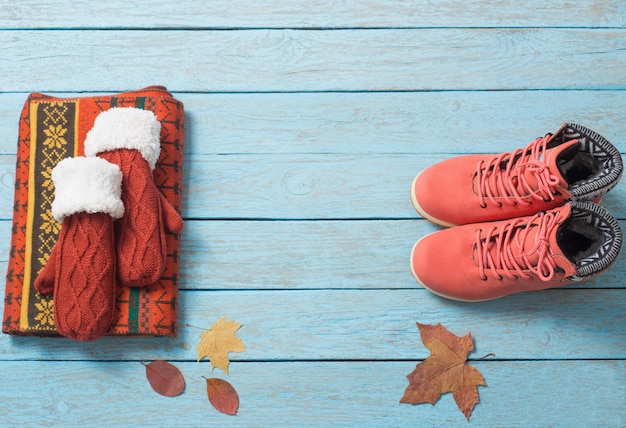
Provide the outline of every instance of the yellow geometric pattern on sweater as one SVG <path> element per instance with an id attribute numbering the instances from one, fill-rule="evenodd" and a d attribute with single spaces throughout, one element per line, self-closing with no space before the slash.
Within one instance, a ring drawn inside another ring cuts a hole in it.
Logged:
<path id="1" fill-rule="evenodd" d="M 74 156 L 77 148 L 75 126 L 78 103 L 73 101 L 40 101 L 31 105 L 31 179 L 29 185 L 29 219 L 27 223 L 27 231 L 30 261 L 27 265 L 23 293 L 23 307 L 26 311 L 21 318 L 22 328 L 54 332 L 55 328 L 54 324 L 53 295 L 40 295 L 33 287 L 34 280 L 46 264 L 56 243 L 61 226 L 52 216 L 51 209 L 54 198 L 54 185 L 51 177 L 53 168 L 64 158 Z"/>
<path id="2" fill-rule="evenodd" d="M 39 172 L 40 176 L 40 184 L 41 195 L 39 216 L 42 221 L 39 227 L 38 240 L 40 244 L 37 248 L 37 257 L 42 269 L 45 266 L 51 253 L 60 229 L 60 224 L 52 217 L 51 207 L 54 197 L 54 187 L 51 176 L 53 167 L 61 160 L 67 156 L 67 141 L 65 137 L 67 133 L 67 106 L 60 102 L 54 102 L 42 106 L 44 117 L 42 122 L 44 126 L 42 130 L 46 137 L 42 142 L 41 151 L 43 158 Z M 54 328 L 53 305 L 52 296 L 42 296 L 38 292 L 39 302 L 34 306 L 41 311 L 33 318 L 40 323 L 38 329 Z"/>

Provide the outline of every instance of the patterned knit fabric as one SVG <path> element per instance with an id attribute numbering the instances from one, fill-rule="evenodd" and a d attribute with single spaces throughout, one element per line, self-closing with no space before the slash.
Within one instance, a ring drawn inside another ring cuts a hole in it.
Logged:
<path id="1" fill-rule="evenodd" d="M 161 124 L 160 143 L 161 151 L 153 173 L 154 183 L 176 211 L 180 214 L 184 131 L 184 115 L 183 104 L 174 98 L 164 87 L 154 86 L 115 95 L 75 98 L 57 98 L 35 93 L 29 96 L 20 115 L 17 155 L 13 225 L 6 284 L 3 332 L 13 334 L 57 335 L 52 297 L 38 293 L 34 288 L 34 280 L 47 262 L 59 236 L 62 227 L 51 215 L 51 205 L 54 198 L 54 187 L 51 180 L 51 172 L 55 165 L 64 158 L 84 155 L 83 143 L 97 116 L 112 107 L 130 107 L 151 110 Z M 177 316 L 179 234 L 165 232 L 166 265 L 160 278 L 147 287 L 124 287 L 117 285 L 113 320 L 107 335 L 135 335 L 176 336 Z"/>

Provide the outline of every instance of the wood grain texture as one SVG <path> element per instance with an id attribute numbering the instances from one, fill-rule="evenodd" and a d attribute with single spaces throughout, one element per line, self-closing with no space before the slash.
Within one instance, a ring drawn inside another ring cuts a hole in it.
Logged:
<path id="1" fill-rule="evenodd" d="M 335 0 L 320 2 L 313 2 L 305 0 L 268 0 L 260 3 L 243 0 L 216 0 L 208 2 L 200 0 L 184 0 L 173 3 L 161 0 L 151 1 L 148 8 L 141 3 L 114 0 L 103 3 L 94 2 L 68 3 L 61 0 L 49 0 L 43 1 L 29 0 L 17 2 L 2 0 L 0 6 L 4 13 L 0 17 L 0 28 L 74 28 L 78 27 L 99 28 L 255 28 L 263 27 L 284 28 L 427 27 L 487 27 L 520 26 L 543 27 L 623 27 L 626 23 L 626 10 L 623 3 L 618 0 L 589 0 L 566 3 L 553 0 L 547 1 L 534 0 L 515 4 L 502 0 L 464 2 L 461 6 L 453 0 L 426 1 L 422 0 L 387 0 L 383 2 L 372 0 L 363 0 L 356 2 Z"/>
<path id="2" fill-rule="evenodd" d="M 187 109 L 187 135 L 186 154 L 238 154 L 245 153 L 274 154 L 297 153 L 336 154 L 404 154 L 498 152 L 524 146 L 537 137 L 556 130 L 565 121 L 583 124 L 597 131 L 615 144 L 622 153 L 626 153 L 626 142 L 622 137 L 626 132 L 622 112 L 626 110 L 626 91 L 472 91 L 468 92 L 400 92 L 261 94 L 179 94 Z"/>
<path id="3" fill-rule="evenodd" d="M 260 155 L 198 156 L 185 162 L 183 174 L 186 185 L 183 195 L 184 215 L 195 218 L 334 219 L 358 218 L 362 219 L 415 218 L 416 214 L 410 200 L 410 188 L 413 178 L 425 168 L 448 157 L 444 155 L 369 155 L 276 155 L 271 157 Z M 623 218 L 626 214 L 623 202 L 626 183 L 621 182 L 603 199 L 603 203 L 617 218 Z M 202 171 L 212 171 L 208 175 Z"/>
<path id="4" fill-rule="evenodd" d="M 145 368 L 138 362 L 5 362 L 4 393 L 13 399 L 0 401 L 0 414 L 6 415 L 2 422 L 10 426 L 40 426 L 44 424 L 68 426 L 88 426 L 96 422 L 105 426 L 133 425 L 150 426 L 195 426 L 199 425 L 315 427 L 342 426 L 376 427 L 383 426 L 468 426 L 449 393 L 432 406 L 427 404 L 415 406 L 398 403 L 407 384 L 405 376 L 414 369 L 416 361 L 392 362 L 234 363 L 227 378 L 238 391 L 241 401 L 238 416 L 232 417 L 218 413 L 207 403 L 204 376 L 212 376 L 208 363 L 176 363 L 187 380 L 186 393 L 174 399 L 157 395 L 150 388 L 144 374 Z M 472 363 L 483 375 L 488 386 L 479 388 L 480 401 L 472 414 L 472 426 L 622 426 L 626 421 L 623 404 L 626 393 L 624 378 L 626 368 L 623 361 L 494 362 L 483 361 Z M 559 379 L 559 393 L 556 397 L 554 379 Z M 221 371 L 214 376 L 222 377 Z"/>
<path id="5" fill-rule="evenodd" d="M 454 333 L 461 336 L 471 332 L 475 339 L 476 350 L 472 359 L 494 352 L 497 358 L 507 360 L 626 359 L 626 290 L 561 289 L 517 295 L 498 300 L 476 304 L 453 302 L 437 297 L 415 285 L 413 289 L 346 290 L 336 289 L 302 290 L 180 291 L 180 335 L 174 339 L 122 338 L 109 337 L 79 345 L 66 339 L 0 336 L 0 350 L 4 360 L 134 360 L 157 359 L 195 361 L 200 334 L 222 316 L 244 325 L 237 334 L 244 342 L 248 352 L 229 355 L 232 361 L 329 361 L 362 360 L 367 361 L 419 359 L 428 357 L 428 350 L 421 346 L 416 322 L 431 324 L 442 323 Z"/>
<path id="6" fill-rule="evenodd" d="M 288 290 L 325 288 L 338 289 L 371 289 L 414 288 L 415 282 L 408 269 L 409 259 L 412 247 L 419 238 L 439 229 L 426 221 L 374 221 L 254 221 L 232 222 L 228 221 L 188 222 L 183 237 L 181 253 L 181 287 L 187 289 L 284 289 Z M 579 285 L 569 285 L 565 288 L 626 288 L 623 279 L 626 275 L 626 257 L 619 257 L 615 264 L 603 274 Z M 621 221 L 622 228 L 626 230 L 626 222 Z"/>
<path id="7" fill-rule="evenodd" d="M 439 228 L 423 220 L 387 221 L 376 220 L 366 221 L 188 221 L 182 236 L 180 288 L 190 290 L 242 290 L 365 289 L 402 289 L 418 287 L 408 269 L 411 250 L 416 241 L 424 235 L 435 231 Z M 626 257 L 618 257 L 617 261 L 606 273 L 579 284 L 564 287 L 582 289 L 625 288 Z M 0 241 L 9 242 L 11 222 L 3 221 L 0 225 Z M 8 247 L 0 249 L 0 267 L 5 272 L 8 259 Z M 626 221 L 620 224 L 626 230 Z"/>
<path id="8" fill-rule="evenodd" d="M 190 31 L 18 31 L 8 30 L 0 32 L 0 64 L 0 92 L 33 90 L 33 81 L 41 91 L 79 91 L 90 90 L 113 91 L 144 86 L 149 82 L 159 82 L 174 91 L 216 92 L 351 91 L 581 89 L 626 89 L 622 73 L 626 66 L 626 30 L 560 29 L 397 29 L 316 31 L 310 30 Z"/>
<path id="9" fill-rule="evenodd" d="M 448 155 L 379 154 L 351 155 L 275 155 L 271 156 L 251 154 L 247 155 L 209 156 L 200 155 L 186 158 L 183 168 L 183 217 L 197 219 L 408 219 L 419 218 L 410 201 L 410 187 L 413 179 L 423 168 L 449 157 Z M 0 219 L 10 219 L 12 215 L 15 156 L 0 156 Z M 626 219 L 626 208 L 623 203 L 626 193 L 626 183 L 621 182 L 603 199 L 603 203 L 616 218 Z"/>
<path id="10" fill-rule="evenodd" d="M 198 155 L 267 154 L 440 154 L 454 155 L 462 153 L 508 151 L 524 146 L 537 137 L 556 130 L 565 121 L 583 124 L 598 132 L 615 144 L 622 153 L 626 153 L 626 124 L 623 113 L 626 109 L 626 91 L 472 91 L 462 92 L 264 93 L 220 94 L 174 93 L 186 106 L 185 159 Z M 18 113 L 28 95 L 22 93 L 0 93 L 0 154 L 16 154 Z M 70 97 L 87 95 L 80 93 L 55 93 L 59 96 Z M 32 85 L 32 91 L 40 89 Z"/>

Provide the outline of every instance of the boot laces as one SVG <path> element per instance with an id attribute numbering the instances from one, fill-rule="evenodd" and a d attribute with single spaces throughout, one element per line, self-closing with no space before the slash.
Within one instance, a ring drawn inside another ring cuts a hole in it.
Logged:
<path id="1" fill-rule="evenodd" d="M 531 201 L 523 197 L 528 196 L 546 202 L 554 199 L 554 195 L 558 193 L 554 187 L 559 184 L 559 178 L 551 173 L 547 165 L 538 158 L 545 152 L 547 143 L 551 137 L 551 133 L 543 137 L 537 139 L 526 147 L 510 153 L 503 153 L 488 160 L 481 160 L 477 165 L 475 175 L 478 181 L 478 185 L 476 189 L 481 207 L 485 208 L 488 200 L 498 206 L 502 206 L 502 201 L 510 205 L 530 205 Z M 525 172 L 530 172 L 536 179 L 538 188 L 534 189 L 528 182 Z"/>
<path id="2" fill-rule="evenodd" d="M 490 272 L 495 278 L 500 280 L 504 279 L 502 272 L 511 279 L 521 278 L 530 279 L 534 274 L 544 281 L 552 279 L 555 272 L 556 264 L 550 250 L 549 238 L 553 230 L 557 225 L 557 214 L 550 212 L 541 212 L 528 219 L 514 219 L 503 226 L 494 226 L 489 228 L 483 238 L 481 229 L 476 230 L 476 254 L 479 273 L 482 280 L 487 280 L 486 272 Z M 532 229 L 536 229 L 534 243 L 527 243 L 528 234 Z"/>

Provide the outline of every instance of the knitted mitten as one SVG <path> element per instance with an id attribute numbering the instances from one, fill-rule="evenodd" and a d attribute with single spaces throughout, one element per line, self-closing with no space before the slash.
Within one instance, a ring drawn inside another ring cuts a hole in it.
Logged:
<path id="1" fill-rule="evenodd" d="M 82 341 L 97 339 L 107 332 L 112 322 L 115 308 L 116 285 L 114 234 L 113 220 L 122 217 L 124 209 L 120 195 L 121 191 L 122 174 L 118 167 L 102 159 L 78 157 L 65 159 L 59 162 L 52 172 L 52 179 L 55 186 L 55 198 L 52 204 L 52 216 L 62 224 L 57 242 L 45 266 L 34 281 L 34 288 L 42 294 L 54 293 L 54 316 L 56 329 L 63 336 Z"/>
<path id="2" fill-rule="evenodd" d="M 152 173 L 160 154 L 160 123 L 152 111 L 133 108 L 114 108 L 100 114 L 96 119 L 92 129 L 88 132 L 84 145 L 86 156 L 97 156 L 118 165 L 123 174 L 122 187 L 122 198 L 126 211 L 117 228 L 116 246 L 118 278 L 121 284 L 127 286 L 146 286 L 158 281 L 165 269 L 167 252 L 165 231 L 179 233 L 183 227 L 182 218 L 155 185 Z"/>

